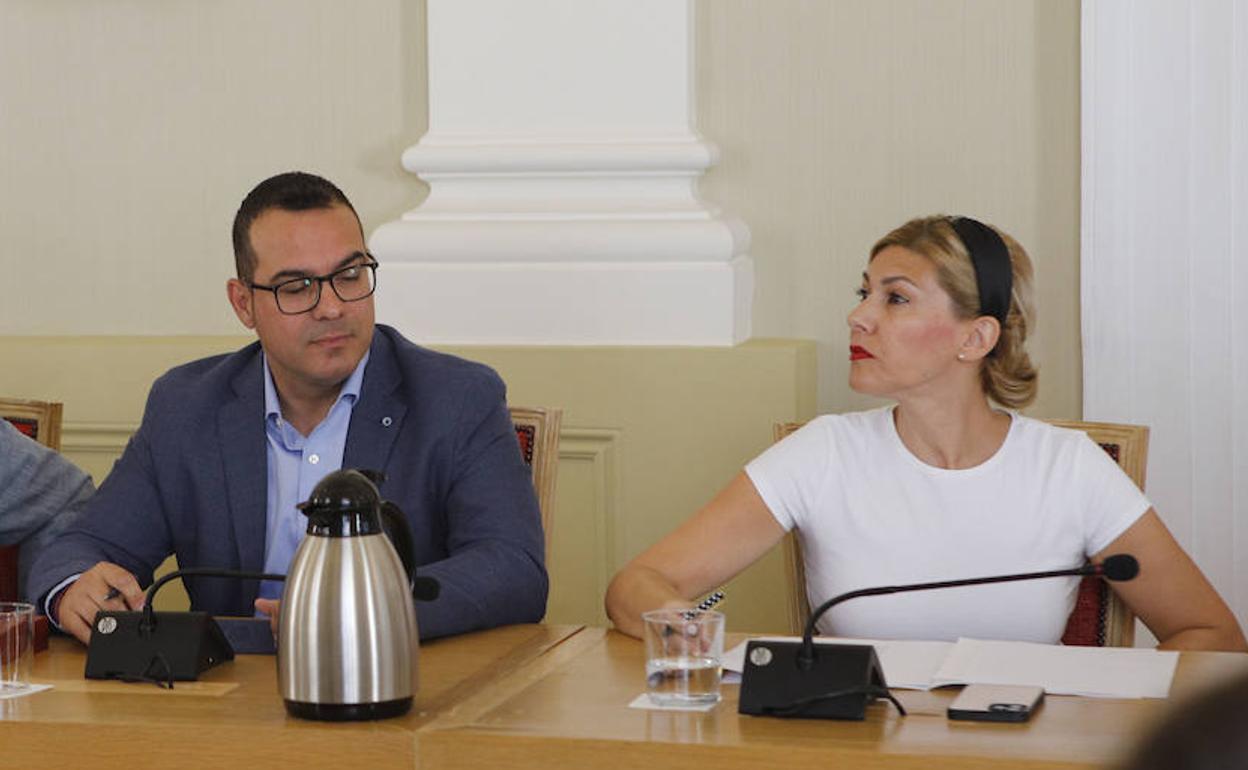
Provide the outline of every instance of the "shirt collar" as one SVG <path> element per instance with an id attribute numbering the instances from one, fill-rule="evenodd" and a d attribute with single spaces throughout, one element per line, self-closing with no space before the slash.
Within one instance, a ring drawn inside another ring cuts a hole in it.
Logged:
<path id="1" fill-rule="evenodd" d="M 265 408 L 265 420 L 281 419 L 280 403 L 267 360 L 267 356 L 262 353 Z M 348 398 L 353 406 L 357 400 L 361 389 L 364 370 L 371 354 L 369 349 L 365 354 L 352 373 L 345 382 L 334 405 Z"/>

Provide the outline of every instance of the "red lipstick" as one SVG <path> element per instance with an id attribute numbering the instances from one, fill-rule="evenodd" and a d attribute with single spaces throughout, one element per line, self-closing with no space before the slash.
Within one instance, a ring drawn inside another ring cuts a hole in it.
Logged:
<path id="1" fill-rule="evenodd" d="M 850 360 L 854 361 L 874 358 L 874 356 L 863 347 L 855 345 L 850 345 Z"/>

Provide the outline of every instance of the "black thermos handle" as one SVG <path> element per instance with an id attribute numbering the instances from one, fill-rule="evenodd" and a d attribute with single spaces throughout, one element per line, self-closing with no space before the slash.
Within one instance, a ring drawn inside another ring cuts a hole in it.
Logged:
<path id="1" fill-rule="evenodd" d="M 410 528 L 405 516 L 396 504 L 389 501 L 382 501 L 381 510 L 383 529 L 391 541 L 400 558 L 410 585 L 415 580 L 415 568 L 413 550 L 413 541 Z"/>

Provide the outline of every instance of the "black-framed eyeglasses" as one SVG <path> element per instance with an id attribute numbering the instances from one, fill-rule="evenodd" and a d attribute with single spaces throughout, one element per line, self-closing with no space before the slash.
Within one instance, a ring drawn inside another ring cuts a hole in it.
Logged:
<path id="1" fill-rule="evenodd" d="M 363 261 L 351 264 L 323 276 L 305 276 L 283 281 L 273 285 L 264 285 L 251 282 L 247 284 L 251 289 L 269 291 L 273 293 L 278 310 L 283 314 L 294 315 L 309 312 L 319 304 L 323 284 L 328 282 L 337 297 L 343 302 L 353 302 L 363 300 L 374 293 L 376 286 L 376 270 L 379 264 L 369 253 L 364 252 L 358 255 Z"/>

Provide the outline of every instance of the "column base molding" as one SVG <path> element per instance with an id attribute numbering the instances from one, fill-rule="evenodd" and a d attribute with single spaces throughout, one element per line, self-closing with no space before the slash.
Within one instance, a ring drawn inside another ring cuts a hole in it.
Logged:
<path id="1" fill-rule="evenodd" d="M 430 344 L 596 345 L 734 345 L 750 337 L 750 302 L 753 290 L 753 262 L 747 255 L 723 262 L 401 262 L 385 264 L 385 290 L 377 293 L 378 319 Z"/>

